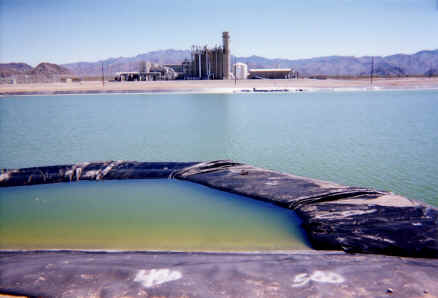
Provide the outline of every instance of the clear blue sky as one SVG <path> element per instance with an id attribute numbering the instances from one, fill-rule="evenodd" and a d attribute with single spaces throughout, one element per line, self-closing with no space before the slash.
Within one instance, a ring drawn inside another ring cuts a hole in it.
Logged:
<path id="1" fill-rule="evenodd" d="M 250 0 L 246 1 L 232 0 L 213 1 L 197 0 L 120 0 L 116 1 L 68 0 L 0 0 L 0 62 L 24 62 L 35 65 L 41 62 L 63 63 L 83 61 L 95 61 L 112 57 L 131 56 L 159 49 L 189 49 L 192 44 L 213 45 L 221 42 L 221 31 L 230 30 L 232 53 L 238 56 L 258 55 L 273 58 L 305 58 L 334 55 L 388 55 L 398 53 L 412 53 L 424 49 L 438 49 L 438 0 Z"/>

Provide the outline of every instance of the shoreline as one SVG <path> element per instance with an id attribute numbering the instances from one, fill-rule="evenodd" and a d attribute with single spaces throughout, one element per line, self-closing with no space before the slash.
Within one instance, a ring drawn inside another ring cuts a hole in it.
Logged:
<path id="1" fill-rule="evenodd" d="M 298 255 L 296 254 L 313 255 L 325 254 L 332 255 L 347 255 L 347 253 L 343 251 L 323 250 L 306 249 L 294 250 L 252 250 L 254 251 L 246 250 L 241 251 L 237 250 L 192 250 L 135 250 L 113 249 L 0 249 L 0 254 L 17 254 L 15 253 L 26 254 L 51 253 L 73 253 L 106 254 L 124 254 L 128 253 L 133 254 L 189 254 L 216 255 L 254 255 L 258 254 L 265 255 Z"/>
<path id="2" fill-rule="evenodd" d="M 241 80 L 236 82 L 232 80 L 224 81 L 183 80 L 177 81 L 106 82 L 103 86 L 101 81 L 91 81 L 64 83 L 43 83 L 0 85 L 0 96 L 47 95 L 65 95 L 76 94 L 80 95 L 97 94 L 155 94 L 172 93 L 215 94 L 228 94 L 241 93 L 245 94 L 262 93 L 287 93 L 310 92 L 343 92 L 366 91 L 396 91 L 419 90 L 438 90 L 438 78 L 401 78 L 375 79 L 371 87 L 367 79 L 328 79 L 324 80 L 310 79 L 288 80 Z"/>

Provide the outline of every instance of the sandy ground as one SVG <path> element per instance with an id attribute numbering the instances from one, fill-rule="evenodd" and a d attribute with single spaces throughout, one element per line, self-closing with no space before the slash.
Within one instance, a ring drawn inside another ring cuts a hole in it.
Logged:
<path id="1" fill-rule="evenodd" d="M 365 79 L 348 80 L 342 79 L 329 79 L 325 80 L 307 79 L 301 79 L 297 80 L 242 80 L 235 82 L 234 80 L 226 81 L 203 81 L 199 80 L 185 81 L 111 82 L 107 82 L 103 85 L 98 81 L 85 82 L 57 83 L 17 84 L 0 85 L 0 95 L 53 94 L 99 93 L 136 92 L 228 92 L 238 91 L 244 89 L 262 88 L 277 89 L 282 89 L 286 88 L 290 91 L 295 91 L 302 88 L 304 91 L 321 90 L 345 90 L 370 89 L 371 86 L 369 80 Z M 395 78 L 391 79 L 375 79 L 372 87 L 375 89 L 438 89 L 438 78 Z"/>

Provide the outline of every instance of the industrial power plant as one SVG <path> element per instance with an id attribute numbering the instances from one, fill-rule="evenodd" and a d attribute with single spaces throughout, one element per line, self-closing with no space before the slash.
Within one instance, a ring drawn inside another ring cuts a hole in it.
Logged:
<path id="1" fill-rule="evenodd" d="M 198 46 L 193 46 L 191 54 L 192 58 L 191 65 L 191 72 L 192 78 L 205 79 L 210 79 L 227 80 L 231 78 L 230 67 L 230 37 L 229 32 L 223 32 L 222 37 L 223 44 L 222 47 L 217 47 L 210 49 L 206 46 L 202 48 Z"/>
<path id="2" fill-rule="evenodd" d="M 161 66 L 159 70 L 151 71 L 147 71 L 150 69 L 143 69 L 138 72 L 120 72 L 116 73 L 115 80 L 122 81 L 129 81 L 172 80 L 176 79 L 193 80 L 227 80 L 234 79 L 238 80 L 251 79 L 288 79 L 297 78 L 297 73 L 290 69 L 248 69 L 247 65 L 243 63 L 235 63 L 232 68 L 231 65 L 230 34 L 226 31 L 222 33 L 222 46 L 216 46 L 212 48 L 205 46 L 192 46 L 190 59 L 184 60 L 181 64 L 167 65 Z"/>

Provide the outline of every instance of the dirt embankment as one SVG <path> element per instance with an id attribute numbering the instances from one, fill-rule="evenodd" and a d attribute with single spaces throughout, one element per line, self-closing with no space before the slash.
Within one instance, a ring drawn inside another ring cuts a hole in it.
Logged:
<path id="1" fill-rule="evenodd" d="M 242 90 L 242 89 L 253 90 L 253 88 L 285 88 L 294 91 L 301 89 L 305 91 L 320 90 L 347 90 L 388 89 L 409 89 L 413 90 L 420 89 L 438 89 L 438 78 L 405 78 L 383 79 L 375 79 L 371 86 L 369 80 L 363 79 L 348 80 L 346 79 L 332 79 L 322 80 L 310 79 L 288 80 L 271 80 L 207 81 L 197 80 L 175 81 L 119 82 L 84 81 L 80 82 L 56 83 L 4 84 L 0 85 L 0 95 L 21 95 L 44 94 L 73 94 L 96 93 L 112 93 L 135 92 L 141 93 L 152 92 L 230 92 Z"/>

